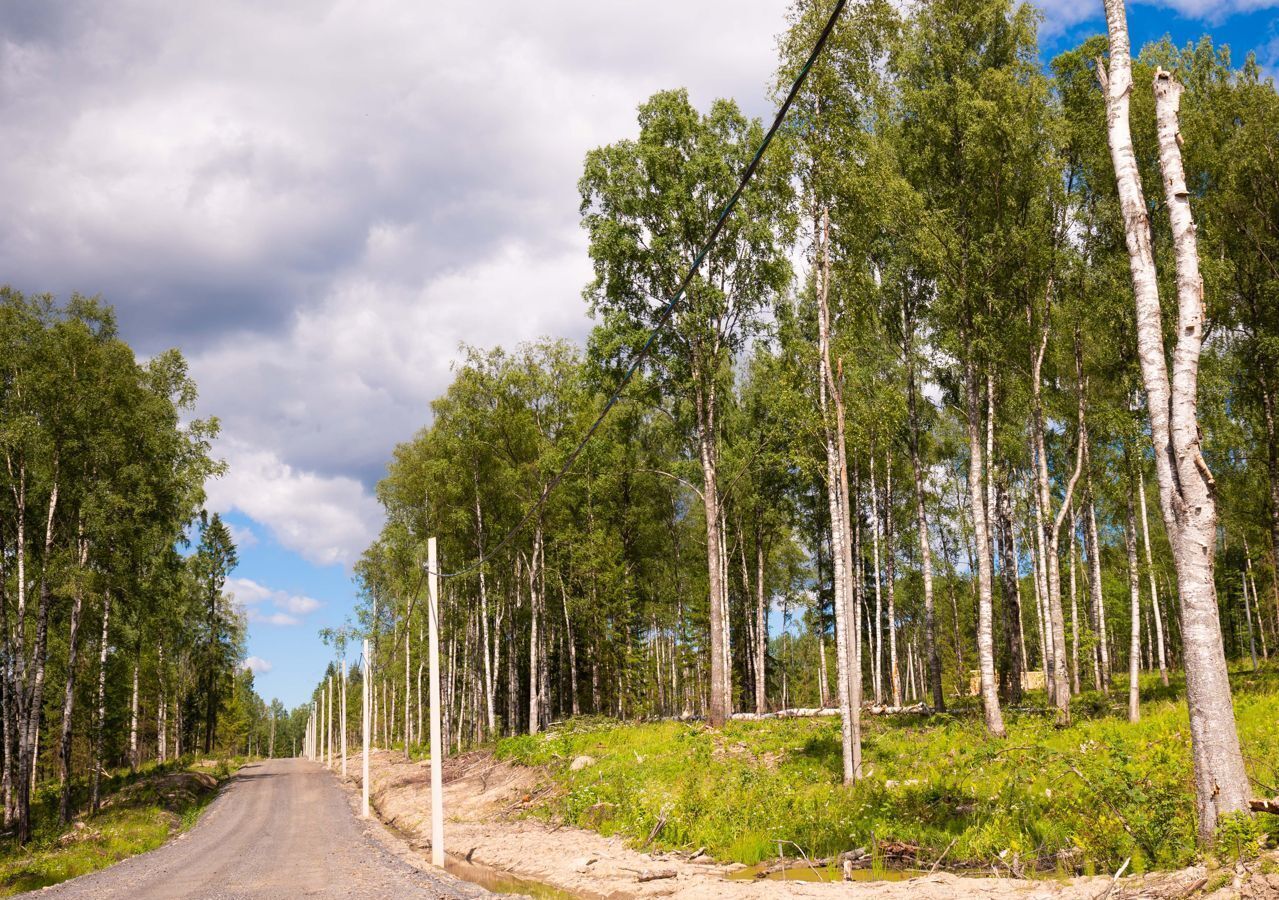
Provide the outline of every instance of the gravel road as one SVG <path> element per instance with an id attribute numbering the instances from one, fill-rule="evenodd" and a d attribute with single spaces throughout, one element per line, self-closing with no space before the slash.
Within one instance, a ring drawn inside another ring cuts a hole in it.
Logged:
<path id="1" fill-rule="evenodd" d="M 169 900 L 173 898 L 349 898 L 353 900 L 443 898 L 494 896 L 477 887 L 432 870 L 417 869 L 394 851 L 378 825 L 361 821 L 334 777 L 316 764 L 298 759 L 281 759 L 252 764 L 240 770 L 190 831 L 156 850 L 71 881 L 22 896 L 48 898 L 93 898 L 97 900 Z"/>

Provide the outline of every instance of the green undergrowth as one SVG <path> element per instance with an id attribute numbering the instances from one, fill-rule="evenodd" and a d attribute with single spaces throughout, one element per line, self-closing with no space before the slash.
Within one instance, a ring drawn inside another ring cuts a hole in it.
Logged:
<path id="1" fill-rule="evenodd" d="M 1040 710 L 1006 712 L 1008 736 L 1000 741 L 987 736 L 975 701 L 947 714 L 863 718 L 863 780 L 844 788 L 837 718 L 734 722 L 716 732 L 700 724 L 668 721 L 633 725 L 579 718 L 545 734 L 500 741 L 497 756 L 523 764 L 549 767 L 562 789 L 545 801 L 538 814 L 622 836 L 663 849 L 705 849 L 719 859 L 751 864 L 780 855 L 830 856 L 845 850 L 903 845 L 915 864 L 927 867 L 944 854 L 946 867 L 1069 873 L 1111 872 L 1131 857 L 1130 871 L 1176 868 L 1197 858 L 1188 718 L 1178 684 L 1164 689 L 1155 677 L 1143 685 L 1143 719 L 1138 725 L 1126 722 L 1122 684 L 1110 696 L 1086 693 L 1075 700 L 1072 725 L 1060 729 Z M 1240 670 L 1232 673 L 1241 740 L 1257 794 L 1279 794 L 1279 669 L 1269 667 L 1256 674 Z M 1263 815 L 1254 823 L 1232 823 L 1223 852 L 1253 852 L 1261 833 L 1279 834 L 1279 820 Z M 570 762 L 587 755 L 596 762 L 571 772 Z"/>
<path id="2" fill-rule="evenodd" d="M 19 846 L 10 833 L 0 838 L 0 897 L 63 882 L 159 847 L 174 835 L 190 828 L 215 796 L 217 785 L 238 768 L 232 760 L 186 760 L 162 766 L 151 764 L 136 773 L 125 771 L 103 781 L 103 805 L 98 813 L 79 817 L 69 829 L 57 823 L 57 785 L 42 786 L 35 799 L 35 834 L 27 846 Z"/>

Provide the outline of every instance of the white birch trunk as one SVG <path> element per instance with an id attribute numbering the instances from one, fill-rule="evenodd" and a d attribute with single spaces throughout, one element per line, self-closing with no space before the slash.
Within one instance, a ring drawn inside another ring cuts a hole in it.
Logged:
<path id="1" fill-rule="evenodd" d="M 1164 632 L 1157 585 L 1155 576 L 1149 532 L 1146 495 L 1144 483 L 1144 471 L 1139 470 L 1139 502 L 1142 530 L 1143 544 L 1150 589 L 1156 651 L 1161 683 L 1166 687 L 1169 683 L 1165 646 Z"/>
<path id="2" fill-rule="evenodd" d="M 1080 637 L 1077 578 L 1077 544 L 1076 539 L 1077 519 L 1072 505 L 1070 513 L 1069 570 L 1072 624 L 1072 679 L 1073 691 L 1076 695 L 1081 692 L 1080 660 Z"/>
<path id="3" fill-rule="evenodd" d="M 1139 681 L 1141 654 L 1140 579 L 1136 546 L 1136 528 L 1132 494 L 1130 483 L 1126 499 L 1125 543 L 1128 571 L 1131 622 L 1130 629 L 1128 713 L 1129 722 L 1140 722 L 1140 685 Z"/>
<path id="4" fill-rule="evenodd" d="M 872 633 L 874 644 L 873 655 L 872 686 L 875 705 L 883 705 L 883 636 L 882 631 L 883 609 L 881 578 L 880 535 L 880 521 L 874 457 L 872 452 L 871 457 L 871 509 L 873 544 L 874 583 L 875 591 L 874 624 Z"/>
<path id="5" fill-rule="evenodd" d="M 1100 547 L 1097 525 L 1095 503 L 1090 490 L 1087 505 L 1086 536 L 1089 570 L 1090 592 L 1094 613 L 1094 624 L 1100 681 L 1098 688 L 1108 692 L 1111 684 L 1111 665 L 1101 570 Z"/>
<path id="6" fill-rule="evenodd" d="M 970 455 L 969 466 L 969 494 L 974 530 L 974 548 L 977 563 L 978 581 L 978 620 L 977 643 L 981 689 L 985 722 L 988 731 L 994 736 L 1003 737 L 1006 733 L 998 698 L 993 639 L 993 576 L 987 525 L 988 519 L 983 488 L 983 453 L 980 424 L 981 420 L 977 376 L 973 362 L 966 363 L 967 423 Z"/>
<path id="7" fill-rule="evenodd" d="M 921 571 L 924 599 L 924 652 L 927 659 L 927 683 L 931 688 L 933 707 L 940 712 L 946 710 L 942 685 L 940 656 L 937 645 L 932 556 L 927 514 L 925 482 L 920 449 L 920 432 L 914 346 L 915 316 L 906 312 L 908 303 L 904 302 L 902 320 L 904 355 L 906 363 L 908 412 L 911 460 L 916 502 L 916 521 L 921 557 Z"/>
<path id="8" fill-rule="evenodd" d="M 885 452 L 885 499 L 884 522 L 886 581 L 888 624 L 890 682 L 893 706 L 902 706 L 902 685 L 899 666 L 897 642 L 897 622 L 895 600 L 895 570 L 892 483 L 891 454 Z"/>
<path id="9" fill-rule="evenodd" d="M 132 690 L 130 710 L 130 765 L 132 770 L 136 771 L 140 763 L 138 749 L 139 688 L 139 662 L 135 659 L 132 678 Z"/>
<path id="10" fill-rule="evenodd" d="M 1197 243 L 1181 156 L 1178 109 L 1182 88 L 1166 72 L 1156 75 L 1155 94 L 1160 161 L 1175 251 L 1178 321 L 1170 382 L 1156 274 L 1145 203 L 1129 125 L 1129 96 L 1133 83 L 1124 0 L 1105 0 L 1110 46 L 1110 70 L 1098 67 L 1106 97 L 1108 138 L 1123 213 L 1136 308 L 1138 353 L 1146 391 L 1161 503 L 1178 577 L 1182 637 L 1198 808 L 1199 840 L 1206 847 L 1214 841 L 1220 815 L 1249 811 L 1250 788 L 1239 745 L 1218 616 L 1213 574 L 1216 516 L 1215 485 L 1200 452 L 1197 413 L 1198 364 L 1203 334 L 1203 284 L 1199 273 Z"/>
<path id="11" fill-rule="evenodd" d="M 849 621 L 852 583 L 851 554 L 848 544 L 851 506 L 848 501 L 847 457 L 844 446 L 844 411 L 840 381 L 836 380 L 831 353 L 831 319 L 829 307 L 830 260 L 829 253 L 829 214 L 823 209 L 820 229 L 819 304 L 819 399 L 825 423 L 824 430 L 831 532 L 837 671 L 837 690 L 841 719 L 843 778 L 844 784 L 851 784 L 859 777 L 861 760 L 860 733 L 860 651 L 855 630 Z"/>

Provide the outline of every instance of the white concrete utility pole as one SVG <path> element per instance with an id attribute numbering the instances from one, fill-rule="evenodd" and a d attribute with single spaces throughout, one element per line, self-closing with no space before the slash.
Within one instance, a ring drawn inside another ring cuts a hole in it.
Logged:
<path id="1" fill-rule="evenodd" d="M 371 664 L 369 652 L 369 642 L 366 638 L 363 643 L 362 700 L 363 698 L 362 731 L 363 754 L 362 759 L 362 816 L 368 819 L 370 812 L 370 788 L 369 784 L 370 760 L 370 704 Z"/>
<path id="2" fill-rule="evenodd" d="M 444 848 L 442 779 L 441 691 L 440 686 L 438 601 L 439 587 L 436 538 L 431 536 L 428 540 L 428 588 L 430 724 L 430 749 L 432 800 L 432 864 L 438 867 L 444 867 Z"/>
<path id="3" fill-rule="evenodd" d="M 342 662 L 341 679 L 341 774 L 344 779 L 347 773 L 347 663 L 344 658 Z"/>
<path id="4" fill-rule="evenodd" d="M 333 676 L 328 677 L 326 687 L 326 736 L 327 740 L 326 765 L 331 769 L 333 762 L 333 733 L 334 729 L 332 720 L 333 706 Z"/>

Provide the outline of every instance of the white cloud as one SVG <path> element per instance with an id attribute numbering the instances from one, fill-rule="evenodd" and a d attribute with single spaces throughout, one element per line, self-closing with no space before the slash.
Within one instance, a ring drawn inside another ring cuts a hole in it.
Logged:
<path id="1" fill-rule="evenodd" d="M 1043 14 L 1044 18 L 1040 31 L 1042 36 L 1049 38 L 1057 36 L 1078 24 L 1104 16 L 1104 9 L 1100 0 L 1093 2 L 1081 2 L 1081 0 L 1035 0 L 1034 4 Z M 1102 23 L 1104 28 L 1104 17 Z"/>
<path id="2" fill-rule="evenodd" d="M 256 622 L 263 623 L 275 626 L 286 627 L 293 626 L 301 624 L 301 620 L 294 616 L 279 612 L 266 614 L 250 609 L 247 617 L 249 622 Z"/>
<path id="3" fill-rule="evenodd" d="M 715 96 L 736 96 L 752 113 L 764 114 L 788 1 L 704 0 L 693 15 L 682 0 L 633 4 L 554 0 L 535 5 L 511 3 L 297 0 L 264 5 L 246 0 L 186 5 L 180 17 L 159 0 L 120 0 L 105 17 L 87 0 L 52 5 L 16 0 L 0 7 L 0 108 L 8 137 L 0 193 L 24 215 L 0 226 L 0 268 L 19 288 L 100 293 L 117 305 L 125 335 L 145 353 L 176 342 L 186 349 L 202 393 L 201 412 L 221 416 L 233 469 L 218 493 L 313 560 L 350 562 L 355 534 L 367 535 L 367 501 L 334 475 L 371 485 L 395 443 L 423 424 L 461 341 L 484 346 L 555 333 L 581 337 L 587 328 L 580 292 L 589 274 L 578 222 L 577 180 L 588 149 L 635 133 L 634 107 L 656 89 L 687 85 L 700 106 Z M 244 488 L 284 480 L 291 511 L 276 497 L 254 504 Z M 332 505 L 354 509 L 339 524 Z M 300 505 L 319 495 L 319 510 Z"/>
<path id="4" fill-rule="evenodd" d="M 203 408 L 218 412 L 226 431 L 237 439 L 219 444 L 231 464 L 228 485 L 251 476 L 236 470 L 249 465 L 271 480 L 284 477 L 278 460 L 249 447 L 265 447 L 295 466 L 289 477 L 299 479 L 303 472 L 353 474 L 366 484 L 379 477 L 395 442 L 406 439 L 426 421 L 430 401 L 447 387 L 461 342 L 509 345 L 545 334 L 584 336 L 586 324 L 580 303 L 580 289 L 591 275 L 583 246 L 576 237 L 562 253 L 538 255 L 519 243 L 503 247 L 493 259 L 472 267 L 462 267 L 424 285 L 388 287 L 362 276 L 342 280 L 313 308 L 296 312 L 286 333 L 233 340 L 192 356 L 192 370 L 201 387 Z M 244 488 L 256 496 L 262 487 L 256 478 Z M 246 392 L 246 385 L 269 385 L 269 390 Z M 237 504 L 261 523 L 270 524 L 243 505 Z M 337 483 L 327 482 L 331 491 L 340 493 Z M 304 525 L 313 533 L 318 522 Z M 292 510 L 307 512 L 290 501 Z"/>
<path id="5" fill-rule="evenodd" d="M 314 598 L 267 587 L 251 579 L 240 577 L 228 578 L 227 586 L 234 599 L 244 610 L 248 621 L 280 626 L 291 626 L 300 624 L 304 616 L 319 609 L 323 604 Z M 264 609 L 268 605 L 274 608 L 274 612 Z"/>
<path id="6" fill-rule="evenodd" d="M 1170 8 L 1185 16 L 1204 20 L 1212 24 L 1217 24 L 1234 15 L 1279 7 L 1279 0 L 1137 0 L 1145 5 Z"/>
<path id="7" fill-rule="evenodd" d="M 1276 78 L 1279 74 L 1279 33 L 1258 48 L 1257 55 L 1258 62 L 1264 77 Z"/>
<path id="8" fill-rule="evenodd" d="M 305 615 L 318 609 L 322 604 L 317 600 L 307 596 L 291 595 L 276 601 L 277 605 L 294 614 Z"/>
<path id="9" fill-rule="evenodd" d="M 263 674 L 269 672 L 273 669 L 273 664 L 269 661 L 256 656 L 250 656 L 245 659 L 243 664 L 245 668 L 251 671 L 256 675 Z"/>
<path id="10" fill-rule="evenodd" d="M 227 475 L 208 484 L 207 506 L 223 512 L 237 510 L 269 529 L 276 541 L 317 564 L 351 564 L 376 533 L 381 518 L 378 504 L 355 479 L 344 476 L 323 476 L 296 468 L 282 461 L 274 451 L 253 447 L 229 438 L 220 441 L 216 450 L 229 462 Z"/>
<path id="11" fill-rule="evenodd" d="M 234 543 L 238 549 L 246 548 L 256 546 L 259 542 L 257 535 L 250 526 L 242 526 L 231 523 L 226 523 Z"/>
<path id="12" fill-rule="evenodd" d="M 232 577 L 227 579 L 227 588 L 232 595 L 241 605 L 248 606 L 256 605 L 270 598 L 274 592 L 270 589 L 250 579 L 241 577 Z"/>

